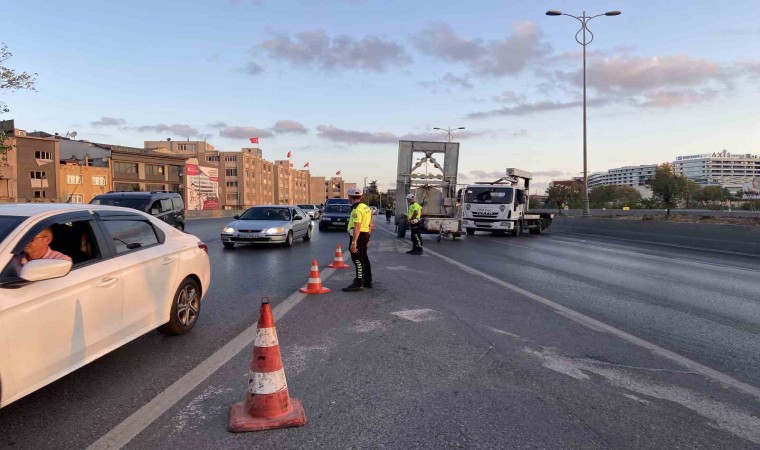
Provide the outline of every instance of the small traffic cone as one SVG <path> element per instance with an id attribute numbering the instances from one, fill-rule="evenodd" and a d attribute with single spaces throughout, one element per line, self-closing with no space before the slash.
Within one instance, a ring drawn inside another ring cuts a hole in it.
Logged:
<path id="1" fill-rule="evenodd" d="M 320 294 L 329 293 L 330 289 L 322 286 L 322 283 L 318 266 L 316 259 L 313 261 L 311 269 L 307 286 L 299 289 L 300 292 L 308 294 Z"/>
<path id="2" fill-rule="evenodd" d="M 342 254 L 341 246 L 337 245 L 336 251 L 333 262 L 327 267 L 338 269 L 347 269 L 351 267 L 345 263 Z"/>
<path id="3" fill-rule="evenodd" d="M 248 385 L 244 401 L 231 406 L 228 430 L 232 432 L 246 432 L 306 425 L 307 420 L 302 404 L 298 399 L 289 397 L 273 316 L 268 297 L 263 297 L 262 302 L 248 380 Z"/>

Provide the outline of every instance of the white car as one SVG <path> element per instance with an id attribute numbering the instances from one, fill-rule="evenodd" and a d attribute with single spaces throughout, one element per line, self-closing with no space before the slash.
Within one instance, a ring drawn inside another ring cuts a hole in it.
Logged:
<path id="1" fill-rule="evenodd" d="M 191 330 L 199 318 L 201 301 L 210 284 L 210 268 L 206 245 L 193 235 L 184 233 L 145 213 L 136 210 L 109 206 L 65 204 L 0 204 L 0 408 L 7 405 L 156 328 L 167 334 L 183 334 Z M 45 229 L 50 229 L 53 236 L 49 248 L 71 257 L 72 261 L 49 259 L 34 259 L 19 267 L 19 260 L 24 256 L 24 248 Z"/>
<path id="2" fill-rule="evenodd" d="M 374 206 L 370 206 L 370 208 L 372 215 L 378 215 L 379 211 L 378 207 Z"/>

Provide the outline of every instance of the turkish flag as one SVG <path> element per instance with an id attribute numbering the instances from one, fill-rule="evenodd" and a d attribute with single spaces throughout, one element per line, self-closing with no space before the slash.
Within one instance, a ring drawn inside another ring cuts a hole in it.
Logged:
<path id="1" fill-rule="evenodd" d="M 250 140 L 250 142 L 254 144 L 258 144 L 259 142 L 259 137 L 252 137 L 248 139 Z"/>
<path id="2" fill-rule="evenodd" d="M 337 171 L 336 174 L 337 175 L 341 175 L 341 171 Z"/>
<path id="3" fill-rule="evenodd" d="M 291 157 L 291 153 L 290 150 L 287 154 L 287 158 L 290 158 Z"/>
<path id="4" fill-rule="evenodd" d="M 303 165 L 304 168 L 309 167 L 309 162 L 307 162 L 308 163 L 305 163 L 304 167 Z"/>

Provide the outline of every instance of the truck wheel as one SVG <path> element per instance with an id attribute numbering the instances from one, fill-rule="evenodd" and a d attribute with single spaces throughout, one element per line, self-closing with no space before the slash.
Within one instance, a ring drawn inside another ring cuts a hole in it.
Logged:
<path id="1" fill-rule="evenodd" d="M 472 228 L 466 228 L 466 232 L 468 236 L 470 236 L 474 235 L 476 230 Z"/>
<path id="2" fill-rule="evenodd" d="M 543 219 L 540 219 L 538 223 L 538 227 L 536 233 L 537 234 L 541 234 L 545 229 L 545 224 Z"/>
<path id="3" fill-rule="evenodd" d="M 402 224 L 398 226 L 397 233 L 397 237 L 402 239 L 405 237 L 406 231 L 406 226 Z"/>

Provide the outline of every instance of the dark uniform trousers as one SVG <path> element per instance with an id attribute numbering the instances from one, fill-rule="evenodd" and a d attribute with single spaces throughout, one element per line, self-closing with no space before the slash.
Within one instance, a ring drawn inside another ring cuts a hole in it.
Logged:
<path id="1" fill-rule="evenodd" d="M 354 281 L 355 284 L 365 284 L 372 283 L 372 275 L 370 262 L 368 256 L 368 246 L 370 238 L 370 233 L 366 232 L 360 232 L 357 243 L 357 252 L 351 253 L 351 258 L 355 266 L 356 274 Z M 353 239 L 353 238 L 349 237 L 349 253 Z"/>
<path id="2" fill-rule="evenodd" d="M 423 249 L 422 245 L 421 232 L 421 222 L 418 221 L 415 225 L 410 223 L 411 234 L 411 238 L 413 246 L 412 251 L 422 251 Z"/>

